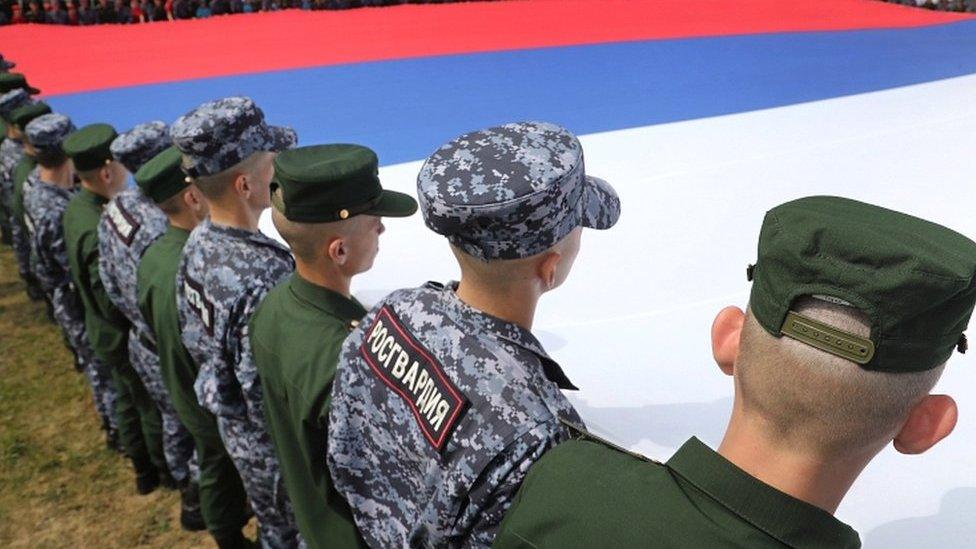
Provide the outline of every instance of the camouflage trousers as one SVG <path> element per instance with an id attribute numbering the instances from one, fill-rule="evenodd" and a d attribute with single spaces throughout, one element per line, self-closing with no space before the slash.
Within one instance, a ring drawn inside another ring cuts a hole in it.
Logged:
<path id="1" fill-rule="evenodd" d="M 198 482 L 199 474 L 194 450 L 195 444 L 189 432 L 181 422 L 163 383 L 158 356 L 139 335 L 137 329 L 132 329 L 129 334 L 129 356 L 131 364 L 145 386 L 147 391 L 160 413 L 162 424 L 162 437 L 163 451 L 167 466 L 172 477 L 181 486 L 189 482 Z"/>
<path id="2" fill-rule="evenodd" d="M 88 342 L 81 305 L 70 283 L 55 288 L 46 294 L 52 305 L 54 317 L 61 328 L 66 342 L 74 353 L 81 369 L 90 385 L 96 410 L 109 434 L 116 435 L 118 426 L 115 411 L 116 391 L 109 368 L 96 358 Z"/>
<path id="3" fill-rule="evenodd" d="M 11 228 L 11 233 L 13 241 L 13 248 L 18 268 L 18 272 L 22 279 L 26 280 L 31 277 L 30 266 L 30 250 L 29 237 L 20 223 L 13 222 Z"/>
<path id="4" fill-rule="evenodd" d="M 297 530 L 290 501 L 286 493 L 280 474 L 279 465 L 268 433 L 248 420 L 218 416 L 217 421 L 219 433 L 231 458 L 239 472 L 253 511 L 259 522 L 261 546 L 266 549 L 303 548 L 304 544 Z"/>
<path id="5" fill-rule="evenodd" d="M 4 235 L 5 239 L 12 239 L 12 232 L 11 219 L 10 204 L 12 192 L 12 184 L 8 181 L 0 181 L 0 230 Z"/>

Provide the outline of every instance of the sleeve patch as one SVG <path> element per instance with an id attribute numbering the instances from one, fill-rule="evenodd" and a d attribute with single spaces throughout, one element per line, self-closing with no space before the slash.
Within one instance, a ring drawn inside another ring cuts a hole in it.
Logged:
<path id="1" fill-rule="evenodd" d="M 131 245 L 135 237 L 141 226 L 136 219 L 119 204 L 117 200 L 112 202 L 106 207 L 107 217 L 109 224 L 122 240 L 127 247 Z"/>
<path id="2" fill-rule="evenodd" d="M 380 309 L 374 322 L 360 347 L 360 352 L 376 376 L 401 397 L 410 408 L 423 434 L 436 451 L 440 452 L 453 428 L 468 404 L 467 400 L 445 373 L 442 365 L 412 337 L 389 307 L 385 306 Z"/>
<path id="3" fill-rule="evenodd" d="M 214 333 L 213 320 L 214 322 L 214 306 L 206 297 L 202 285 L 191 278 L 184 269 L 183 275 L 184 281 L 182 289 L 187 302 L 190 308 L 200 319 L 208 335 L 212 337 Z"/>

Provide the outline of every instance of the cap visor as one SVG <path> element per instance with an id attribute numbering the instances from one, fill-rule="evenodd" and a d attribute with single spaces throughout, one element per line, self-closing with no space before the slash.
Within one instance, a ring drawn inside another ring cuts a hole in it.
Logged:
<path id="1" fill-rule="evenodd" d="M 267 135 L 269 139 L 268 150 L 278 152 L 294 148 L 297 144 L 297 134 L 293 129 L 288 127 L 267 125 Z"/>
<path id="2" fill-rule="evenodd" d="M 414 214 L 418 208 L 418 203 L 414 198 L 406 194 L 394 191 L 384 190 L 380 201 L 372 208 L 363 214 L 384 217 L 406 217 Z"/>
<path id="3" fill-rule="evenodd" d="M 620 200 L 615 190 L 605 181 L 596 177 L 586 176 L 583 200 L 582 223 L 584 227 L 600 230 L 608 229 L 615 225 L 620 215 Z"/>
<path id="4" fill-rule="evenodd" d="M 41 93 L 41 90 L 30 86 L 28 86 L 24 89 L 31 95 L 35 95 Z"/>

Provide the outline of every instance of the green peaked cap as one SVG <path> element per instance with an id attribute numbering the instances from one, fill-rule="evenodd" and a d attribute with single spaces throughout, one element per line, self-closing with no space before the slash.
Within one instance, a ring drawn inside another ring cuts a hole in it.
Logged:
<path id="1" fill-rule="evenodd" d="M 410 195 L 382 189 L 378 175 L 378 158 L 370 148 L 351 144 L 331 144 L 296 148 L 279 153 L 274 161 L 275 175 L 271 185 L 273 206 L 289 220 L 304 223 L 333 222 L 364 214 L 391 217 L 405 217 L 417 212 L 417 202 Z"/>
<path id="2" fill-rule="evenodd" d="M 28 84 L 25 76 L 20 73 L 0 73 L 0 94 L 8 92 L 17 89 L 23 89 L 32 95 L 40 93 L 39 89 L 32 87 Z"/>
<path id="3" fill-rule="evenodd" d="M 179 150 L 171 146 L 151 159 L 140 168 L 134 176 L 137 184 L 146 196 L 158 204 L 163 202 L 182 191 L 189 185 L 186 181 L 186 177 L 181 168 L 181 154 Z"/>
<path id="4" fill-rule="evenodd" d="M 976 244 L 965 236 L 940 225 L 895 211 L 844 198 L 815 195 L 783 204 L 767 212 L 760 232 L 757 263 L 747 271 L 753 282 L 749 307 L 765 330 L 775 336 L 785 335 L 860 364 L 864 369 L 891 372 L 926 371 L 944 363 L 956 348 L 965 353 L 965 331 L 976 302 Z M 868 316 L 871 323 L 870 338 L 860 338 L 803 317 L 790 310 L 795 300 L 806 295 L 851 305 Z"/>
<path id="5" fill-rule="evenodd" d="M 40 116 L 53 112 L 50 106 L 43 102 L 36 102 L 16 109 L 10 113 L 10 121 L 23 130 L 29 122 Z"/>
<path id="6" fill-rule="evenodd" d="M 118 134 L 112 126 L 104 123 L 97 123 L 85 126 L 68 136 L 62 144 L 62 149 L 72 159 L 76 169 L 80 171 L 93 170 L 114 160 L 110 150 L 110 145 Z"/>

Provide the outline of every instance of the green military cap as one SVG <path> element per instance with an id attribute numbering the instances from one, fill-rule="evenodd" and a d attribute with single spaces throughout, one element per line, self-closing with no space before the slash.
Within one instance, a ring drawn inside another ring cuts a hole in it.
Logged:
<path id="1" fill-rule="evenodd" d="M 111 142 L 118 136 L 116 130 L 110 125 L 102 123 L 88 125 L 76 131 L 66 138 L 62 145 L 63 150 L 72 160 L 77 170 L 82 171 L 92 170 L 110 163 L 113 159 L 110 149 Z"/>
<path id="2" fill-rule="evenodd" d="M 25 76 L 20 73 L 0 73 L 0 93 L 5 93 L 17 89 L 24 89 L 31 95 L 40 93 L 40 90 L 29 85 L 28 84 Z"/>
<path id="3" fill-rule="evenodd" d="M 807 197 L 778 206 L 767 213 L 760 232 L 757 263 L 747 271 L 753 285 L 750 300 L 751 311 L 766 331 L 775 336 L 784 335 L 857 363 L 865 369 L 888 372 L 908 372 L 929 370 L 946 362 L 955 347 L 965 353 L 966 345 L 964 333 L 976 302 L 976 242 L 938 224 L 873 205 L 837 197 Z M 795 300 L 805 295 L 856 308 L 868 316 L 872 325 L 869 338 L 847 333 L 804 317 L 791 310 Z"/>
<path id="4" fill-rule="evenodd" d="M 151 159 L 138 170 L 134 176 L 137 184 L 147 196 L 157 203 L 161 203 L 174 196 L 189 186 L 181 169 L 181 154 L 179 150 L 171 146 Z"/>
<path id="5" fill-rule="evenodd" d="M 275 176 L 271 187 L 273 204 L 288 220 L 305 223 L 333 222 L 364 214 L 391 217 L 406 217 L 416 212 L 418 202 L 407 194 L 382 189 L 378 175 L 378 158 L 370 148 L 352 144 L 333 144 L 303 147 L 284 151 L 278 154 L 274 162 Z"/>
<path id="6" fill-rule="evenodd" d="M 37 102 L 18 108 L 11 112 L 9 121 L 21 129 L 25 128 L 28 123 L 38 117 L 52 112 L 51 107 L 45 103 L 41 102 Z"/>

